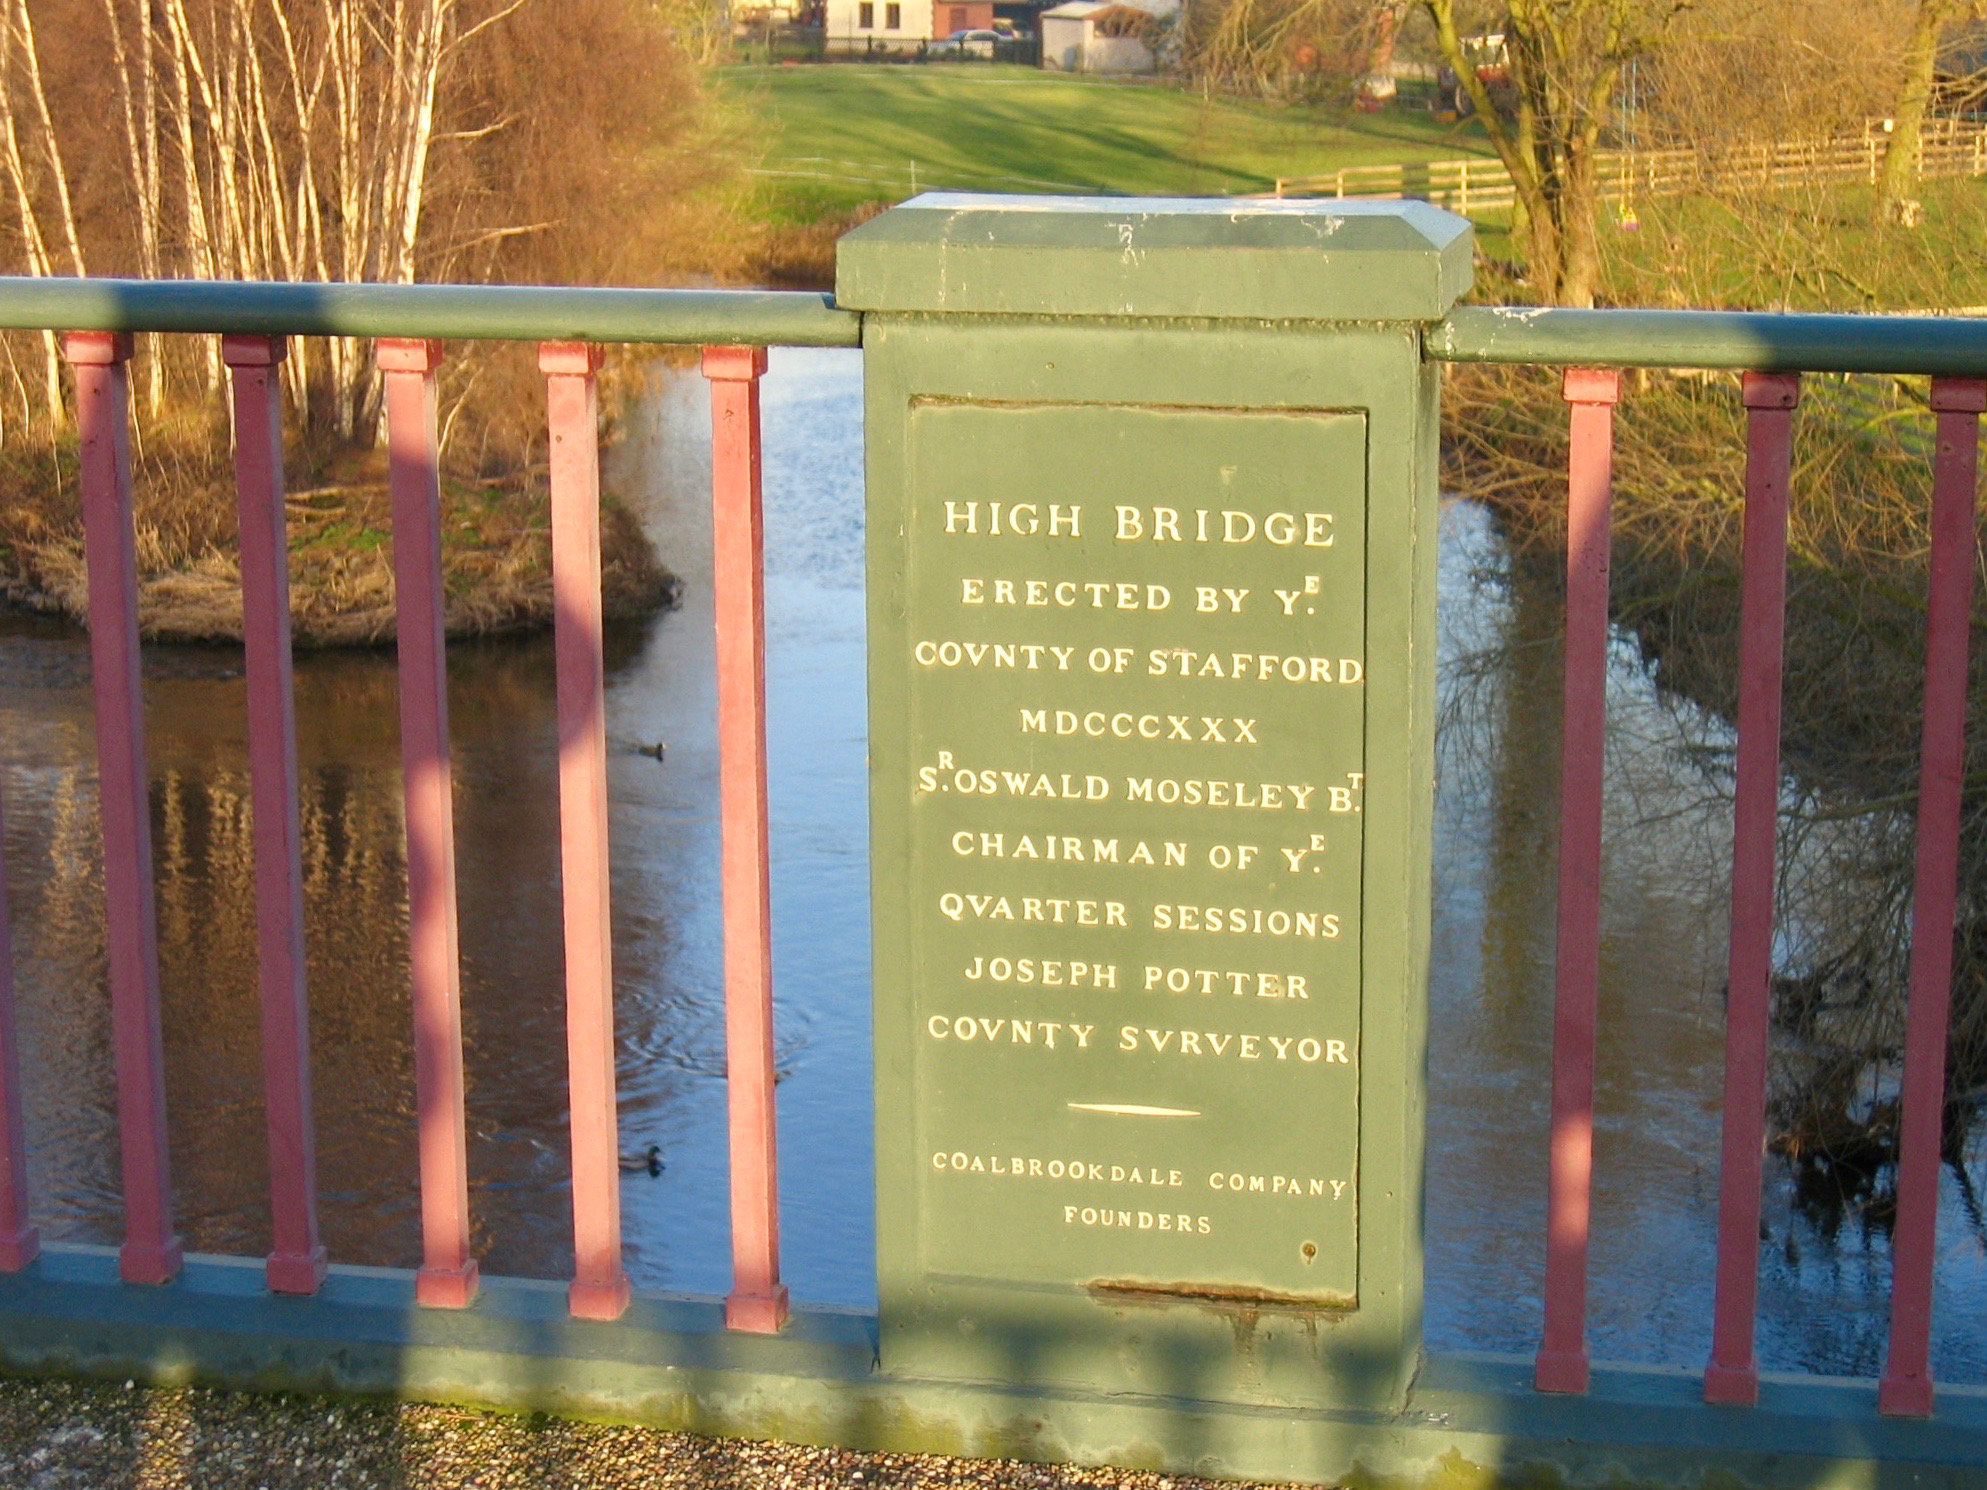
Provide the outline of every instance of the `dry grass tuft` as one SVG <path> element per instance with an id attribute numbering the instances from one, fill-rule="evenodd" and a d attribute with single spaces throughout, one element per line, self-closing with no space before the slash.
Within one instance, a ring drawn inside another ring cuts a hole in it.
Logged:
<path id="1" fill-rule="evenodd" d="M 134 461 L 134 521 L 140 585 L 139 613 L 142 635 L 154 641 L 239 640 L 242 626 L 237 520 L 226 431 L 192 420 L 155 422 L 142 456 Z M 393 640 L 395 611 L 390 512 L 381 459 L 373 454 L 344 460 L 335 482 L 293 492 L 288 503 L 292 624 L 297 642 L 312 646 L 379 645 Z M 542 471 L 527 469 L 497 479 L 443 481 L 442 507 L 445 622 L 451 637 L 483 636 L 543 629 L 552 619 L 549 511 Z M 67 449 L 42 438 L 32 454 L 15 447 L 0 458 L 0 600 L 84 624 L 89 600 L 72 441 Z M 609 497 L 602 508 L 603 585 L 609 619 L 638 619 L 674 603 L 677 588 L 633 515 Z"/>
<path id="2" fill-rule="evenodd" d="M 764 223 L 750 260 L 754 282 L 775 287 L 831 290 L 834 286 L 837 242 L 841 236 L 877 216 L 891 204 L 878 200 L 845 212 L 802 223 Z"/>

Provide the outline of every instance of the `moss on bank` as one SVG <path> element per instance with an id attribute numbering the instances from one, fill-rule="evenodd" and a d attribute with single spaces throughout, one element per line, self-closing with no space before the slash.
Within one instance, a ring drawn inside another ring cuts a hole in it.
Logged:
<path id="1" fill-rule="evenodd" d="M 199 421 L 155 424 L 148 445 L 134 460 L 140 629 L 149 641 L 238 641 L 242 629 L 237 514 L 225 433 Z M 382 455 L 371 451 L 291 475 L 288 517 L 293 632 L 298 643 L 313 646 L 376 645 L 392 641 L 395 615 L 390 509 Z M 495 479 L 444 478 L 441 505 L 446 628 L 451 637 L 489 636 L 543 630 L 553 619 L 549 506 L 542 470 L 527 470 Z M 87 590 L 73 433 L 53 440 L 13 441 L 0 453 L 0 600 L 13 607 L 85 622 Z M 675 603 L 679 582 L 662 564 L 634 514 L 611 496 L 603 496 L 601 519 L 604 605 L 610 620 L 637 620 Z"/>

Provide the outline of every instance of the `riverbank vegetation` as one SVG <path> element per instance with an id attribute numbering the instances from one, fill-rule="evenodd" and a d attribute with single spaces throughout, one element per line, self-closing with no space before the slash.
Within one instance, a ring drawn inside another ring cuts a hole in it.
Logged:
<path id="1" fill-rule="evenodd" d="M 248 7 L 225 0 L 50 0 L 34 7 L 8 0 L 0 43 L 0 164 L 22 264 L 29 273 L 237 279 L 496 282 L 649 280 L 699 271 L 728 242 L 722 202 L 705 189 L 724 168 L 702 79 L 651 7 L 634 0 L 563 0 L 557 7 L 504 0 L 346 0 Z M 368 444 L 379 420 L 379 380 L 360 341 L 335 337 L 298 343 L 283 370 L 288 401 L 300 431 Z M 147 414 L 189 393 L 209 397 L 220 381 L 218 345 L 205 338 L 148 338 L 136 382 Z M 39 337 L 44 411 L 60 422 L 64 411 L 53 339 Z M 16 357 L 15 393 L 31 401 Z"/>
<path id="2" fill-rule="evenodd" d="M 1823 1211 L 1852 1203 L 1881 1223 L 1890 1217 L 1908 956 L 1933 433 L 1925 379 L 1809 375 L 1798 415 L 1790 520 L 1778 965 L 1774 985 L 1773 1145 L 1793 1162 L 1804 1196 Z M 1601 297 L 1619 304 L 1978 314 L 1987 303 L 1987 269 L 1968 247 L 1987 233 L 1987 192 L 1975 181 L 1925 183 L 1916 229 L 1885 222 L 1869 185 L 1684 198 L 1641 206 L 1639 231 L 1603 233 Z M 1658 683 L 1709 713 L 1703 748 L 1708 789 L 1729 791 L 1730 723 L 1735 718 L 1746 436 L 1737 375 L 1655 371 L 1626 374 L 1617 420 L 1612 602 L 1616 623 L 1636 639 Z M 1551 370 L 1452 368 L 1445 401 L 1448 483 L 1491 503 L 1527 565 L 1556 576 L 1564 555 L 1566 417 Z M 1957 1164 L 1987 1095 L 1987 649 L 1975 642 L 1973 661 L 1945 1138 L 1947 1158 Z M 1987 599 L 1975 592 L 1975 637 L 1987 632 Z"/>
<path id="3" fill-rule="evenodd" d="M 1916 131 L 1935 101 L 1950 109 L 1981 94 L 1982 37 L 1961 0 L 1820 0 L 1794 9 L 1723 0 L 1659 7 L 1621 0 L 1210 0 L 1217 9 L 1344 38 L 1338 53 L 1374 68 L 1359 86 L 1373 89 L 1381 65 L 1407 51 L 1446 63 L 1518 187 L 1505 236 L 1479 239 L 1477 298 L 1499 303 L 1987 315 L 1987 188 L 1979 179 L 1920 180 Z M 1825 1225 L 1853 1207 L 1879 1226 L 1892 1214 L 1909 941 L 1933 427 L 1925 379 L 1808 376 L 1798 420 L 1790 540 L 1778 938 L 1773 986 L 1772 1139 Z M 1660 685 L 1689 707 L 1709 793 L 1729 793 L 1736 698 L 1746 435 L 1738 375 L 1656 370 L 1628 374 L 1616 421 L 1612 610 Z M 1564 564 L 1567 420 L 1555 369 L 1451 367 L 1444 400 L 1446 484 L 1491 506 L 1530 582 L 1556 587 Z M 1943 1152 L 1970 1197 L 1964 1154 L 1987 1100 L 1987 706 L 1987 657 L 1975 642 Z M 1695 189 L 1653 201 L 1602 189 L 1601 150 L 1685 152 L 1698 166 Z M 1836 140 L 1870 131 L 1868 179 L 1747 166 L 1761 147 Z M 1975 632 L 1987 630 L 1987 597 L 1976 591 Z"/>
<path id="4" fill-rule="evenodd" d="M 413 0 L 247 6 L 212 0 L 5 0 L 0 20 L 0 251 L 25 273 L 299 280 L 670 283 L 740 268 L 753 244 L 730 196 L 734 158 L 700 72 L 657 8 L 640 0 Z M 542 471 L 543 383 L 518 348 L 454 347 L 438 378 L 450 509 L 444 550 L 459 633 L 539 624 L 549 612 Z M 132 365 L 144 608 L 152 635 L 236 635 L 239 603 L 225 601 L 234 528 L 218 338 L 145 336 Z M 298 338 L 283 366 L 291 486 L 337 494 L 338 517 L 293 503 L 294 588 L 300 635 L 317 641 L 378 640 L 392 589 L 379 543 L 381 386 L 364 341 Z M 67 380 L 52 336 L 9 334 L 0 349 L 0 590 L 18 602 L 67 614 L 77 608 L 79 533 Z M 603 539 L 625 605 L 660 603 L 671 589 L 642 528 L 610 502 Z"/>
<path id="5" fill-rule="evenodd" d="M 147 439 L 133 457 L 141 635 L 154 641 L 210 641 L 241 636 L 242 612 L 235 500 L 225 421 L 176 410 L 147 422 Z M 390 509 L 381 452 L 347 449 L 311 467 L 303 485 L 292 484 L 287 503 L 293 635 L 304 646 L 390 645 L 395 633 Z M 497 473 L 449 472 L 441 487 L 445 627 L 455 637 L 538 630 L 551 623 L 550 520 L 542 465 L 507 461 Z M 0 603 L 84 625 L 89 597 L 78 517 L 74 435 L 46 444 L 9 444 L 0 455 Z M 601 541 L 605 614 L 610 621 L 636 621 L 674 602 L 678 586 L 628 508 L 610 495 L 603 500 Z"/>

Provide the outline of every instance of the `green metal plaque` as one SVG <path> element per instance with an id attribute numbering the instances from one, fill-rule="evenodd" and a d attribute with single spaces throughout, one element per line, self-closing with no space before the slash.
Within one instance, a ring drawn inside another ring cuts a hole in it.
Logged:
<path id="1" fill-rule="evenodd" d="M 1431 778 L 1434 390 L 1413 325 L 1377 315 L 1439 318 L 1467 266 L 1467 229 L 1428 208 L 1100 202 L 923 197 L 844 240 L 839 302 L 866 311 L 880 1293 L 885 1370 L 1280 1404 L 1397 1402 L 1418 1356 L 1420 1125 Z M 1057 315 L 1023 315 L 1032 275 Z"/>
<path id="2" fill-rule="evenodd" d="M 1364 425 L 1356 413 L 922 403 L 911 413 L 910 785 L 911 987 L 920 1037 L 915 1058 L 924 1267 L 933 1274 L 1135 1290 L 1183 1288 L 1345 1307 L 1356 1300 L 1360 802 L 1363 783 Z M 1307 1114 L 1306 1121 L 1263 1126 L 1267 1113 Z"/>

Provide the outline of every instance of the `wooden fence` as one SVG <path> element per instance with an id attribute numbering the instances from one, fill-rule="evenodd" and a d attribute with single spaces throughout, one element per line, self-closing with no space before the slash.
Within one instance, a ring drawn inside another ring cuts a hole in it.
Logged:
<path id="1" fill-rule="evenodd" d="M 1888 138 L 1879 124 L 1827 140 L 1785 142 L 1723 150 L 1610 151 L 1601 153 L 1598 164 L 1603 199 L 1615 204 L 1704 190 L 1783 187 L 1842 181 L 1877 182 Z M 1277 179 L 1273 196 L 1426 200 L 1464 214 L 1513 206 L 1516 192 L 1507 167 L 1495 157 L 1479 157 L 1432 162 L 1347 167 L 1333 173 Z M 1918 171 L 1925 177 L 1987 177 L 1987 124 L 1948 118 L 1928 123 L 1921 134 Z"/>

